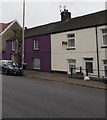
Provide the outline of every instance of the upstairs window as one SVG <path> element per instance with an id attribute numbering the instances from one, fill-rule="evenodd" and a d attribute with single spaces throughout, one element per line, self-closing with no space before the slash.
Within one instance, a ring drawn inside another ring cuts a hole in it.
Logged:
<path id="1" fill-rule="evenodd" d="M 16 47 L 16 41 L 14 41 L 16 40 L 12 41 L 12 51 L 15 51 Z"/>
<path id="2" fill-rule="evenodd" d="M 34 50 L 39 50 L 39 41 L 38 40 L 34 40 Z"/>
<path id="3" fill-rule="evenodd" d="M 75 34 L 68 34 L 68 39 L 67 48 L 75 49 Z"/>
<path id="4" fill-rule="evenodd" d="M 102 32 L 102 46 L 107 46 L 107 29 L 103 29 Z"/>

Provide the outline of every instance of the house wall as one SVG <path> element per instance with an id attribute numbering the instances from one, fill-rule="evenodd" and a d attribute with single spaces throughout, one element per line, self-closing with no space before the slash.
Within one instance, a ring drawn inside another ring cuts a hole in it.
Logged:
<path id="1" fill-rule="evenodd" d="M 2 59 L 8 59 L 6 60 L 11 59 L 12 49 L 12 41 L 10 40 L 6 42 L 6 49 L 4 53 L 2 55 Z"/>
<path id="2" fill-rule="evenodd" d="M 25 41 L 25 61 L 27 64 L 27 69 L 28 69 L 32 70 L 33 68 L 33 59 L 35 58 L 39 58 L 40 60 L 40 71 L 51 71 L 51 46 L 49 45 L 51 45 L 50 41 L 51 43 L 50 36 L 48 35 L 44 35 L 42 36 L 34 37 L 26 38 Z M 34 50 L 34 45 L 33 47 L 34 43 L 34 39 L 37 39 L 39 42 L 39 50 Z"/>
<path id="3" fill-rule="evenodd" d="M 2 36 L 0 34 L 0 61 L 2 58 Z"/>
<path id="4" fill-rule="evenodd" d="M 101 70 L 105 70 L 104 69 L 104 65 L 103 61 L 106 60 L 107 60 L 107 48 L 102 48 L 103 43 L 102 30 L 103 29 L 107 28 L 106 26 L 100 26 L 98 27 L 97 27 L 98 41 L 99 55 L 99 65 Z M 100 72 L 100 74 L 104 75 L 104 72 L 102 72 L 104 71 Z"/>
<path id="5" fill-rule="evenodd" d="M 84 58 L 93 58 L 93 69 L 97 69 L 97 62 L 96 45 L 96 33 L 95 28 L 87 28 L 89 29 L 84 29 L 73 31 L 65 32 L 56 34 L 52 34 L 51 37 L 51 67 L 52 65 L 51 69 L 55 71 L 62 71 L 67 72 L 68 70 L 68 63 L 67 59 L 76 59 L 76 67 L 80 67 L 80 66 L 84 69 L 85 69 Z M 69 33 L 74 33 L 75 35 L 75 42 L 76 46 L 75 50 L 67 50 L 67 46 L 63 46 L 62 43 L 62 41 L 67 41 L 67 34 L 71 34 Z M 101 59 L 104 58 L 104 52 L 105 54 L 104 50 L 100 49 L 100 55 L 99 53 L 100 59 L 100 69 L 104 68 L 103 67 L 101 63 Z M 98 74 L 96 70 L 93 74 L 96 75 Z M 101 43 L 99 42 L 99 46 L 101 46 Z M 99 41 L 102 41 L 100 39 L 99 37 Z"/>

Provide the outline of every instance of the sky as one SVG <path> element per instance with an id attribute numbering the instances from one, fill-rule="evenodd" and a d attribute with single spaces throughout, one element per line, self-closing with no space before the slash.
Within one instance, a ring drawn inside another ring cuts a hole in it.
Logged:
<path id="1" fill-rule="evenodd" d="M 72 18 L 88 14 L 103 10 L 105 9 L 105 6 L 106 0 L 71 0 L 25 0 L 25 26 L 28 28 L 34 27 L 50 23 L 59 21 L 61 20 L 60 11 L 60 5 L 61 7 L 61 11 L 63 11 L 64 7 L 65 6 L 68 11 L 71 12 L 71 18 Z M 14 20 L 18 20 L 19 24 L 21 24 L 22 27 L 23 25 L 23 0 L 0 0 L 0 22 L 5 23 L 7 23 Z"/>

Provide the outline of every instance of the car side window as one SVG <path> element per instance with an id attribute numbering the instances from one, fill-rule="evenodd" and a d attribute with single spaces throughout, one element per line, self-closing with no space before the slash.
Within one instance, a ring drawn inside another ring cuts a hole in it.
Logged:
<path id="1" fill-rule="evenodd" d="M 2 62 L 2 66 L 6 66 L 6 63 L 4 62 Z"/>

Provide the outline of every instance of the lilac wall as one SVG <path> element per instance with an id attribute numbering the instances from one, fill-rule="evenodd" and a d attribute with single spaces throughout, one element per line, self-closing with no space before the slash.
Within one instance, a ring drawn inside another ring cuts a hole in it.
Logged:
<path id="1" fill-rule="evenodd" d="M 6 49 L 4 53 L 2 55 L 2 59 L 11 59 L 12 50 L 11 52 L 12 46 L 12 41 L 7 41 L 6 44 Z"/>
<path id="2" fill-rule="evenodd" d="M 34 37 L 26 38 L 25 41 L 25 61 L 27 64 L 27 69 L 31 69 L 29 70 L 33 69 L 33 59 L 35 58 L 39 58 L 40 60 L 40 71 L 51 71 L 51 42 L 50 35 L 44 35 L 42 36 Z M 34 49 L 33 43 L 34 45 L 34 39 L 36 38 L 39 42 L 39 50 L 34 50 L 33 47 Z"/>

